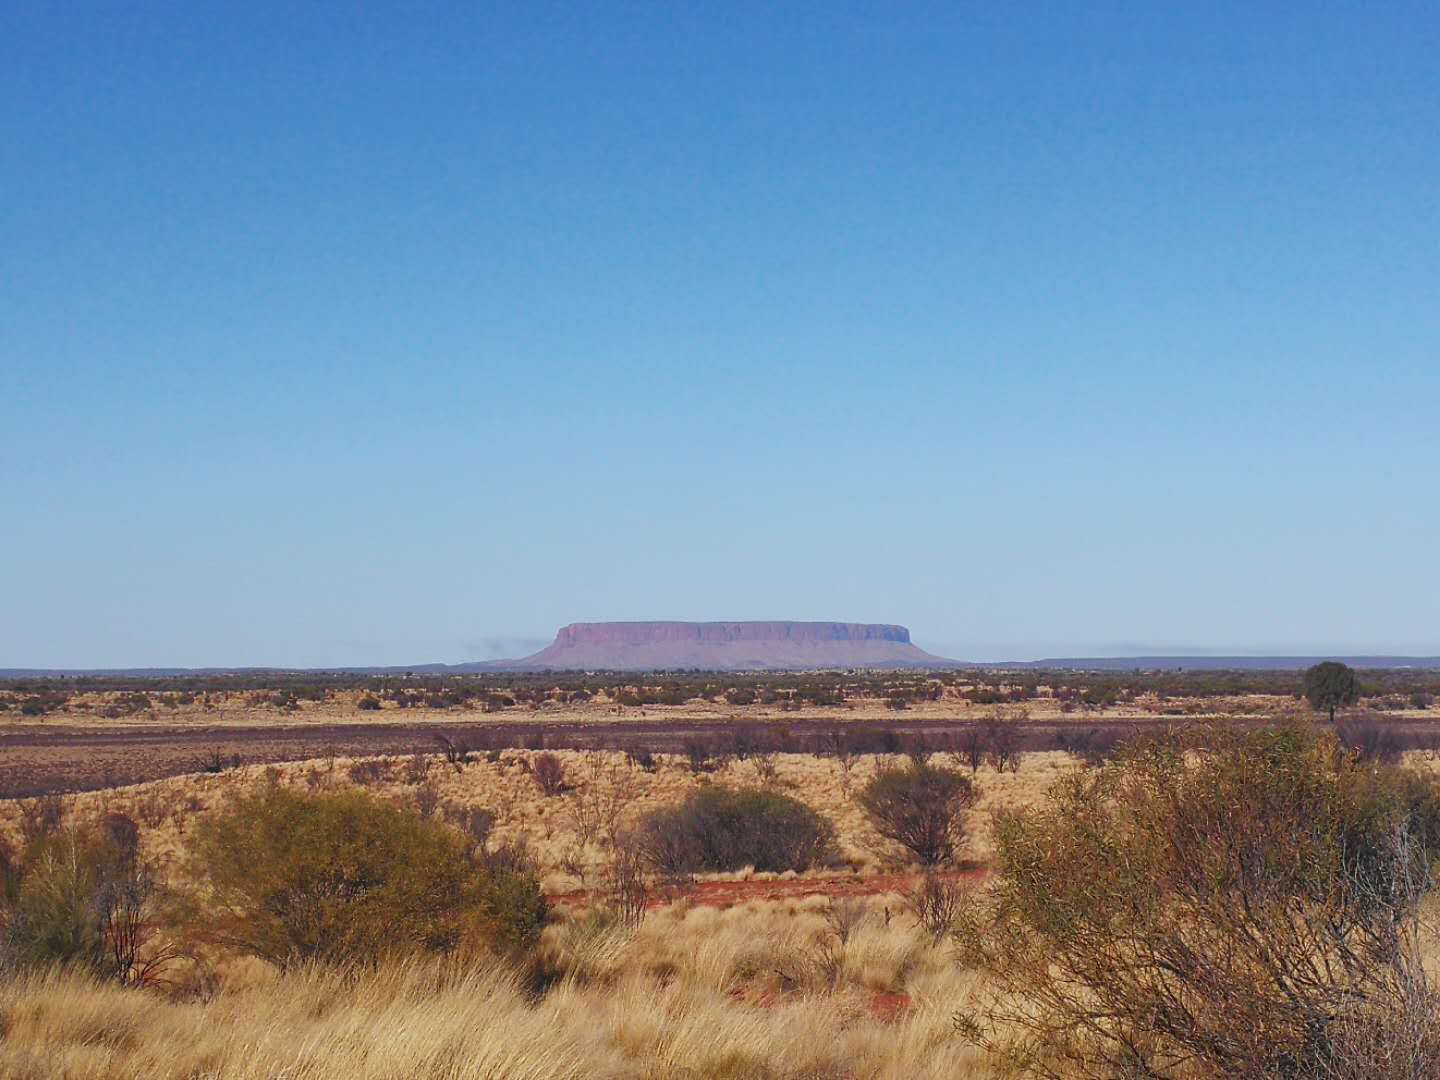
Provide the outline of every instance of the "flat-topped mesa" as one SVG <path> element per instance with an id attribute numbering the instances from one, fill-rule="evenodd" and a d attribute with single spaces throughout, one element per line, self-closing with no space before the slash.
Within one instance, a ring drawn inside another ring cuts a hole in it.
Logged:
<path id="1" fill-rule="evenodd" d="M 900 625 L 833 622 L 760 621 L 708 622 L 653 621 L 633 622 L 574 623 L 561 629 L 550 647 L 522 660 L 496 663 L 519 670 L 781 670 L 875 668 L 945 668 L 955 663 L 925 652 L 911 643 L 909 631 Z"/>
<path id="2" fill-rule="evenodd" d="M 722 622 L 638 621 L 629 622 L 573 623 L 558 631 L 554 645 L 565 647 L 586 644 L 621 644 L 634 645 L 652 642 L 841 642 L 886 641 L 910 644 L 909 629 L 899 625 L 826 622 L 762 621 Z"/>

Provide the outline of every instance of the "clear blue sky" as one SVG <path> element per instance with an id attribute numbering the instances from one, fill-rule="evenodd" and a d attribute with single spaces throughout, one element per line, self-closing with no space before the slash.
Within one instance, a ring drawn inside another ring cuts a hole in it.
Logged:
<path id="1" fill-rule="evenodd" d="M 300 4 L 8 4 L 0 24 L 0 666 L 454 662 L 527 650 L 569 620 L 787 618 L 903 622 L 931 650 L 971 659 L 1151 650 L 1440 652 L 1440 10 L 1433 3 L 368 5 L 341 13 Z"/>

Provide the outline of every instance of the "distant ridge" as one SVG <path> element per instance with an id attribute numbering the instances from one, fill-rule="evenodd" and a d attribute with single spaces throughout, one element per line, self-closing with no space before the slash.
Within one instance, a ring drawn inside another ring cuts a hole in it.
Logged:
<path id="1" fill-rule="evenodd" d="M 1371 655 L 1349 656 L 1191 656 L 1175 655 L 1170 656 L 1095 657 L 1087 658 L 1050 658 L 1033 661 L 987 665 L 995 667 L 1020 667 L 1055 670 L 1212 670 L 1301 670 L 1325 660 L 1337 660 L 1354 668 L 1375 670 L 1418 669 L 1425 670 L 1440 669 L 1440 657 L 1418 657 Z"/>

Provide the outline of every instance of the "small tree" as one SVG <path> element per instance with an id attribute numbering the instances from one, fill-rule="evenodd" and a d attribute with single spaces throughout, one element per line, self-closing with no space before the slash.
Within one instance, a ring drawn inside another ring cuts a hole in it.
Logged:
<path id="1" fill-rule="evenodd" d="M 1020 748 L 1021 738 L 1019 729 L 1013 720 L 997 717 L 986 721 L 983 729 L 987 746 L 987 759 L 998 773 L 1011 769 L 1018 772 L 1022 755 Z"/>
<path id="2" fill-rule="evenodd" d="M 1304 695 L 1314 710 L 1327 710 L 1330 722 L 1334 723 L 1336 707 L 1352 705 L 1359 699 L 1359 684 L 1355 672 L 1345 664 L 1335 661 L 1325 661 L 1311 667 L 1305 672 L 1303 686 Z"/>
<path id="3" fill-rule="evenodd" d="M 873 827 L 880 835 L 904 848 L 923 865 L 929 867 L 951 861 L 964 836 L 963 813 L 974 801 L 975 789 L 969 777 L 956 770 L 912 762 L 907 767 L 882 768 L 857 796 Z"/>
<path id="4" fill-rule="evenodd" d="M 984 729 L 972 723 L 958 737 L 958 752 L 961 759 L 970 769 L 972 775 L 978 772 L 986 757 L 987 741 Z"/>

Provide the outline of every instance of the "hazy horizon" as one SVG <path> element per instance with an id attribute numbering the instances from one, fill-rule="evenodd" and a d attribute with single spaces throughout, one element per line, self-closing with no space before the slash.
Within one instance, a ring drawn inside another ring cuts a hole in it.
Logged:
<path id="1" fill-rule="evenodd" d="M 1185 657 L 1200 660 L 1217 657 L 1236 658 L 1316 658 L 1401 657 L 1430 660 L 1440 655 L 1440 649 L 1432 653 L 1371 649 L 1352 650 L 1331 648 L 1228 648 L 1208 646 L 1152 645 L 1138 642 L 1097 644 L 1095 648 L 1070 651 L 1059 649 L 1026 654 L 995 645 L 988 651 L 950 649 L 919 638 L 911 628 L 911 641 L 927 652 L 945 659 L 971 663 L 1025 663 L 1048 659 L 1103 659 Z M 438 656 L 375 660 L 361 657 L 329 664 L 282 664 L 242 661 L 220 661 L 185 665 L 161 663 L 129 664 L 38 665 L 0 663 L 0 670 L 50 670 L 71 671 L 156 668 L 230 669 L 251 668 L 312 669 L 422 666 L 432 664 L 458 664 L 499 660 L 519 660 L 543 649 L 554 641 L 554 634 L 543 638 L 493 638 L 463 656 Z M 642 621 L 855 621 L 834 619 L 784 620 L 717 619 L 713 620 L 626 620 Z"/>
<path id="2" fill-rule="evenodd" d="M 1182 11 L 1106 6 L 1046 13 L 985 7 L 665 10 L 541 5 L 331 12 L 263 2 L 165 9 L 37 6 L 0 13 L 0 497 L 0 668 L 397 665 L 502 658 L 579 620 L 785 618 L 904 623 L 922 649 L 962 660 L 1153 654 L 1440 655 L 1436 411 L 1440 398 L 1440 70 L 1433 58 L 1440 8 L 1418 3 L 1305 10 L 1229 5 Z"/>

